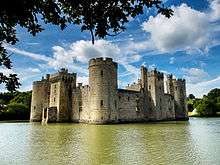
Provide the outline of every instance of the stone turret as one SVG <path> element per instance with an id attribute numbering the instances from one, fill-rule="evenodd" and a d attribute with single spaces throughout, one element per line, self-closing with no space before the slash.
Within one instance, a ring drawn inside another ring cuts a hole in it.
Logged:
<path id="1" fill-rule="evenodd" d="M 167 94 L 169 94 L 174 97 L 174 91 L 173 78 L 172 74 L 168 75 L 167 76 L 166 84 Z"/>
<path id="2" fill-rule="evenodd" d="M 162 113 L 163 107 L 164 88 L 164 74 L 160 72 L 155 69 L 151 71 L 150 70 L 148 77 L 148 82 L 149 100 L 149 106 L 150 104 L 149 111 L 149 119 L 152 120 L 161 120 L 163 117 Z"/>
<path id="3" fill-rule="evenodd" d="M 37 81 L 33 82 L 32 93 L 31 110 L 30 121 L 35 122 L 41 121 L 42 120 L 42 116 L 43 110 L 48 108 L 49 104 L 50 86 L 49 80 L 47 79 L 42 79 L 41 81 Z"/>
<path id="4" fill-rule="evenodd" d="M 111 121 L 117 122 L 118 117 L 117 112 L 118 107 L 117 88 L 117 63 L 113 62 L 111 58 L 105 58 L 107 59 L 99 58 L 94 58 L 96 59 L 91 59 L 89 62 L 89 75 L 90 97 L 90 109 L 91 113 L 90 118 L 90 122 L 95 123 L 104 123 L 113 122 Z"/>
<path id="5" fill-rule="evenodd" d="M 174 92 L 175 108 L 175 115 L 176 119 L 181 120 L 188 119 L 188 113 L 186 105 L 186 92 L 185 79 L 173 79 Z"/>

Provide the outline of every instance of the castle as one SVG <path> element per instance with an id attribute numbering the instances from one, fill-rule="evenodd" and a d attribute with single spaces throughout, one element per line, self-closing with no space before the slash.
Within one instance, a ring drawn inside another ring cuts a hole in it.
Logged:
<path id="1" fill-rule="evenodd" d="M 70 73 L 65 69 L 61 69 L 58 73 L 52 74 L 48 74 L 40 81 L 33 82 L 33 86 L 30 121 L 57 122 L 76 122 L 102 124 L 109 123 L 140 122 L 170 120 L 188 120 L 188 114 L 186 106 L 186 94 L 185 79 L 174 79 L 171 75 L 167 75 L 165 80 L 165 75 L 155 69 L 150 71 L 148 71 L 146 67 L 141 66 L 141 77 L 138 82 L 127 86 L 125 89 L 118 89 L 117 76 L 117 70 L 118 64 L 110 58 L 94 58 L 89 61 L 89 85 L 84 86 L 80 83 L 76 86 L 77 73 Z M 167 89 L 165 94 L 165 88 Z"/>

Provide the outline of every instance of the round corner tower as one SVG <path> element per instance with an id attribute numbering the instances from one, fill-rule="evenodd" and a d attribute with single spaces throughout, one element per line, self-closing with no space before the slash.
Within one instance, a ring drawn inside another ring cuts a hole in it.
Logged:
<path id="1" fill-rule="evenodd" d="M 89 61 L 89 75 L 90 97 L 90 112 L 91 110 L 89 122 L 96 123 L 101 123 L 116 122 L 118 118 L 117 112 L 118 106 L 117 91 L 117 63 L 112 61 L 112 59 L 110 58 L 102 59 L 104 58 L 94 58 Z"/>
<path id="2" fill-rule="evenodd" d="M 48 108 L 49 102 L 49 93 L 50 85 L 48 81 L 44 79 L 45 80 L 37 81 L 33 82 L 32 91 L 31 111 L 30 117 L 30 121 L 35 122 L 41 121 L 42 119 L 42 115 L 43 109 Z"/>

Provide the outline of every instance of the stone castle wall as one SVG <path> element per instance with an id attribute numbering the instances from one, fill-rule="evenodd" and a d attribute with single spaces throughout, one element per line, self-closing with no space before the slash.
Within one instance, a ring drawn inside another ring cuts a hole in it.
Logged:
<path id="1" fill-rule="evenodd" d="M 168 75 L 167 79 L 164 83 L 164 74 L 156 70 L 148 71 L 146 67 L 141 67 L 141 78 L 137 82 L 126 87 L 126 89 L 118 89 L 117 82 L 117 63 L 113 62 L 110 58 L 97 58 L 89 60 L 89 85 L 83 87 L 80 83 L 76 88 L 76 73 L 70 74 L 67 70 L 62 69 L 57 73 L 50 75 L 46 75 L 46 79 L 39 81 L 33 83 L 33 88 L 30 121 L 40 121 L 42 120 L 50 122 L 69 122 L 67 121 L 102 124 L 106 123 L 135 122 L 156 121 L 164 120 L 187 119 L 186 98 L 185 80 L 177 79 L 173 79 L 171 75 Z M 164 84 L 166 86 L 167 92 L 165 94 Z"/>
<path id="2" fill-rule="evenodd" d="M 119 105 L 118 110 L 118 114 L 119 112 L 118 118 L 120 122 L 136 122 L 145 121 L 146 119 L 145 113 L 143 112 L 141 98 L 141 94 L 140 92 L 128 90 L 121 89 L 119 90 L 118 91 Z"/>

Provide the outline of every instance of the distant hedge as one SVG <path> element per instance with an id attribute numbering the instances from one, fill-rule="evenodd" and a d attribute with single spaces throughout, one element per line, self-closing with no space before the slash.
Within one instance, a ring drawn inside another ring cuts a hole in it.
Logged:
<path id="1" fill-rule="evenodd" d="M 6 93 L 1 93 L 0 96 L 0 120 L 29 120 L 30 116 L 31 97 L 31 91 L 27 91 L 29 92 L 24 92 Z"/>

